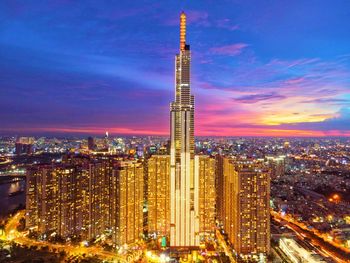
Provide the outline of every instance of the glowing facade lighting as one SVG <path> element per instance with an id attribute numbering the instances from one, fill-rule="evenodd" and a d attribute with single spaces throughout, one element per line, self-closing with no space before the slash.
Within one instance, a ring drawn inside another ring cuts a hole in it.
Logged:
<path id="1" fill-rule="evenodd" d="M 186 40 L 186 16 L 184 12 L 182 12 L 180 18 L 180 49 L 181 51 L 185 50 Z"/>
<path id="2" fill-rule="evenodd" d="M 238 161 L 228 158 L 224 158 L 223 162 L 224 168 L 224 210 L 225 214 L 224 223 L 224 228 L 227 233 L 232 244 L 236 252 L 243 255 L 249 255 L 259 253 L 268 254 L 270 250 L 270 215 L 269 211 L 270 191 L 270 171 L 266 168 L 264 163 L 258 160 L 250 161 L 244 160 Z"/>
<path id="3" fill-rule="evenodd" d="M 170 205 L 171 209 L 170 218 L 170 246 L 197 246 L 199 243 L 199 237 L 195 234 L 199 230 L 198 209 L 198 179 L 195 178 L 194 165 L 194 97 L 191 93 L 190 86 L 190 69 L 191 55 L 189 45 L 186 44 L 186 16 L 183 12 L 180 17 L 180 51 L 175 58 L 175 101 L 170 105 L 171 129 L 170 176 Z"/>
<path id="4" fill-rule="evenodd" d="M 148 161 L 148 233 L 154 233 L 160 235 L 165 236 L 169 235 L 170 227 L 170 188 L 169 184 L 170 180 L 170 155 L 153 155 Z"/>

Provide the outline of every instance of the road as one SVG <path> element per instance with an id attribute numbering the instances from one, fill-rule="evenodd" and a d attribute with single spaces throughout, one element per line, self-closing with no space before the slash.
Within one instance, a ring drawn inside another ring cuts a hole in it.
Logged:
<path id="1" fill-rule="evenodd" d="M 67 245 L 59 244 L 55 244 L 44 241 L 37 241 L 26 237 L 25 232 L 21 232 L 17 231 L 17 226 L 19 225 L 19 221 L 24 215 L 25 211 L 19 211 L 16 215 L 9 219 L 9 220 L 5 227 L 6 240 L 11 241 L 21 245 L 30 246 L 36 246 L 39 248 L 47 247 L 49 251 L 56 251 L 58 252 L 63 251 L 72 256 L 81 255 L 86 254 L 84 255 L 96 256 L 102 259 L 114 262 L 130 262 L 130 260 L 135 259 L 135 260 L 142 255 L 142 251 L 138 251 L 134 253 L 134 255 L 125 256 L 119 255 L 114 252 L 107 251 L 102 248 L 103 247 L 95 246 L 86 247 L 82 246 Z"/>
<path id="2" fill-rule="evenodd" d="M 285 226 L 292 230 L 296 234 L 299 239 L 304 240 L 308 237 L 308 243 L 314 247 L 314 250 L 324 257 L 329 257 L 333 259 L 337 262 L 350 262 L 349 257 L 344 256 L 338 252 L 330 250 L 325 244 L 326 243 L 334 247 L 334 250 L 340 249 L 339 246 L 334 246 L 335 242 L 329 242 L 328 240 L 324 240 L 323 236 L 318 235 L 311 231 L 304 225 L 300 226 L 296 221 L 291 219 L 291 217 L 282 216 L 272 210 L 271 214 L 274 220 L 278 222 L 284 221 L 287 223 Z"/>
<path id="3" fill-rule="evenodd" d="M 216 230 L 216 235 L 218 242 L 219 245 L 223 248 L 226 255 L 230 258 L 230 262 L 234 262 L 235 263 L 237 262 L 234 255 L 233 254 L 230 247 L 225 240 L 224 236 L 221 233 L 219 229 Z"/>
<path id="4" fill-rule="evenodd" d="M 297 221 L 292 217 L 287 214 L 287 215 L 282 216 L 278 213 L 274 211 L 271 211 L 271 215 L 276 218 L 286 221 L 295 225 L 306 231 L 310 232 L 322 239 L 326 242 L 335 247 L 340 249 L 345 252 L 350 254 L 350 249 L 345 247 L 344 246 L 329 239 L 329 236 L 326 234 L 319 233 L 317 230 L 313 229 L 312 230 L 308 229 L 306 225 L 303 223 Z"/>

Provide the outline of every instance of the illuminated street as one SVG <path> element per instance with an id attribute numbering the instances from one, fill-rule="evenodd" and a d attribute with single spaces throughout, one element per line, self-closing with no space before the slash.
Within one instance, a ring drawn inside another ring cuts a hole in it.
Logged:
<path id="1" fill-rule="evenodd" d="M 232 262 L 236 262 L 235 256 L 234 256 L 232 252 L 232 248 L 230 248 L 225 240 L 224 236 L 221 234 L 220 230 L 216 230 L 216 235 L 218 244 L 224 249 L 225 254 L 229 257 L 231 263 Z"/>
<path id="2" fill-rule="evenodd" d="M 74 256 L 81 255 L 96 256 L 102 260 L 106 260 L 112 262 L 128 262 L 136 260 L 142 255 L 142 251 L 135 251 L 132 256 L 122 256 L 112 252 L 106 251 L 102 248 L 98 246 L 92 246 L 88 247 L 80 246 L 67 245 L 53 244 L 49 242 L 41 241 L 36 241 L 31 239 L 26 236 L 26 232 L 17 232 L 17 226 L 19 225 L 19 221 L 24 215 L 24 211 L 21 211 L 11 218 L 9 220 L 5 228 L 5 236 L 1 238 L 4 240 L 12 241 L 20 245 L 23 245 L 28 247 L 35 246 L 39 249 L 47 246 L 49 251 L 57 251 L 58 254 L 61 250 L 65 252 L 69 255 Z"/>
<path id="3" fill-rule="evenodd" d="M 330 257 L 334 259 L 338 262 L 350 262 L 350 255 L 346 249 L 344 250 L 338 246 L 334 246 L 335 242 L 329 242 L 329 240 L 323 238 L 323 236 L 319 236 L 314 233 L 303 226 L 303 225 L 299 224 L 286 215 L 282 216 L 275 212 L 271 211 L 273 217 L 276 222 L 280 223 L 284 221 L 288 223 L 285 225 L 296 233 L 297 237 L 303 240 L 307 237 L 309 239 L 308 243 L 312 244 L 315 250 L 319 252 L 322 255 L 326 257 Z M 328 246 L 325 246 L 325 243 L 329 243 L 330 245 L 334 247 L 334 250 L 330 250 Z M 341 255 L 337 250 L 342 249 L 347 255 Z M 321 241 L 315 237 L 320 237 L 322 241 Z"/>

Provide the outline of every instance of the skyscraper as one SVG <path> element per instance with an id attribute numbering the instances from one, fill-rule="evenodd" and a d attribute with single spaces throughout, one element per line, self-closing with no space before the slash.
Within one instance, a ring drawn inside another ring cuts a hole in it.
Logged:
<path id="1" fill-rule="evenodd" d="M 51 236 L 58 235 L 65 238 L 81 232 L 82 222 L 81 224 L 82 216 L 81 201 L 79 193 L 78 179 L 83 175 L 82 170 L 77 167 L 66 165 L 45 165 L 43 166 L 35 167 L 28 170 L 27 177 L 27 186 L 26 193 L 27 197 L 26 212 L 26 224 L 27 228 L 36 228 L 39 234 L 43 234 L 44 236 L 51 235 Z"/>
<path id="2" fill-rule="evenodd" d="M 224 158 L 221 154 L 217 154 L 215 158 L 216 160 L 215 175 L 216 179 L 215 177 L 216 199 L 216 218 L 221 225 L 223 223 L 224 215 L 224 183 L 223 166 L 223 162 Z"/>
<path id="3" fill-rule="evenodd" d="M 110 224 L 109 220 L 114 217 L 113 216 L 110 208 L 112 203 L 110 191 L 111 189 L 111 184 L 112 165 L 111 160 L 94 160 L 89 163 L 89 175 L 88 186 L 86 190 L 88 190 L 88 197 L 89 225 L 88 229 L 89 233 L 89 238 L 93 238 L 103 232 Z"/>
<path id="4" fill-rule="evenodd" d="M 113 172 L 113 179 L 112 196 L 114 199 L 115 203 L 112 207 L 113 221 L 112 231 L 113 241 L 119 246 L 126 244 L 134 243 L 140 239 L 143 233 L 143 207 L 144 193 L 143 189 L 144 185 L 144 172 L 142 163 L 135 161 L 123 161 L 118 164 L 118 167 Z"/>
<path id="5" fill-rule="evenodd" d="M 91 158 L 87 156 L 65 156 L 62 163 L 56 163 L 31 167 L 27 172 L 26 205 L 26 228 L 33 230 L 43 237 L 51 238 L 57 236 L 64 238 L 73 237 L 80 237 L 84 239 L 92 239 L 107 232 L 111 233 L 112 242 L 118 246 L 136 242 L 143 234 L 144 173 L 142 162 L 132 161 L 123 161 L 110 157 L 98 156 Z"/>
<path id="6" fill-rule="evenodd" d="M 170 179 L 169 181 L 170 171 L 169 173 L 170 165 L 170 155 L 153 155 L 148 161 L 148 180 L 147 178 L 148 186 L 148 230 L 150 234 L 154 234 L 165 236 L 169 236 L 170 218 L 170 196 L 169 192 L 170 188 L 169 185 Z"/>
<path id="7" fill-rule="evenodd" d="M 245 160 L 239 161 L 227 158 L 224 158 L 223 162 L 224 172 L 224 227 L 233 246 L 236 252 L 243 257 L 263 255 L 266 256 L 270 250 L 270 215 L 269 210 L 270 188 L 270 173 L 263 162 L 259 160 Z"/>
<path id="8" fill-rule="evenodd" d="M 190 66 L 191 58 L 190 47 L 186 42 L 186 15 L 182 12 L 180 18 L 180 49 L 175 58 L 175 101 L 171 103 L 170 107 L 171 145 L 170 153 L 171 157 L 170 164 L 170 205 L 171 209 L 170 218 L 170 246 L 197 246 L 199 243 L 199 238 L 197 234 L 199 230 L 198 211 L 198 177 L 196 181 L 194 170 L 194 97 L 191 93 L 190 84 Z"/>
<path id="9" fill-rule="evenodd" d="M 212 235 L 215 231 L 215 219 L 216 215 L 215 206 L 216 197 L 215 186 L 215 159 L 209 156 L 205 155 L 195 155 L 195 176 L 199 178 L 198 190 L 199 194 L 198 202 L 199 202 L 198 208 L 199 224 L 199 233 L 201 237 L 205 237 L 207 235 Z"/>

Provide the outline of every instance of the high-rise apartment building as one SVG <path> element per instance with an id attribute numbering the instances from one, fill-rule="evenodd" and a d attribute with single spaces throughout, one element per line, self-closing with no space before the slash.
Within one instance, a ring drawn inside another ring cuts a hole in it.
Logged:
<path id="1" fill-rule="evenodd" d="M 201 237 L 205 237 L 207 235 L 212 235 L 215 231 L 215 221 L 216 213 L 215 204 L 216 200 L 215 177 L 215 159 L 211 157 L 204 155 L 196 155 L 195 158 L 195 168 L 196 178 L 198 178 L 198 202 L 199 214 L 198 212 L 199 220 L 199 232 Z"/>
<path id="2" fill-rule="evenodd" d="M 112 209 L 113 201 L 112 197 L 110 193 L 112 185 L 112 176 L 113 166 L 112 159 L 104 159 L 91 160 L 88 167 L 89 171 L 88 185 L 87 189 L 88 191 L 87 195 L 88 199 L 87 208 L 89 218 L 88 221 L 88 237 L 92 238 L 102 233 L 106 229 L 110 227 L 112 223 L 111 222 L 114 216 L 111 210 Z"/>
<path id="3" fill-rule="evenodd" d="M 79 176 L 83 176 L 80 169 L 76 167 L 64 165 L 45 165 L 37 168 L 29 169 L 27 175 L 27 186 L 26 193 L 27 197 L 26 212 L 26 226 L 29 228 L 35 227 L 40 234 L 53 235 L 58 235 L 62 237 L 68 237 L 80 232 L 82 224 L 81 219 L 81 200 L 78 194 L 78 180 Z"/>
<path id="4" fill-rule="evenodd" d="M 113 172 L 113 196 L 115 203 L 112 207 L 113 211 L 113 218 L 115 219 L 112 226 L 113 240 L 115 244 L 120 246 L 126 244 L 134 243 L 142 237 L 143 231 L 143 210 L 144 192 L 143 188 L 144 184 L 144 172 L 142 163 L 134 161 L 123 161 L 118 164 L 116 169 Z"/>
<path id="5" fill-rule="evenodd" d="M 40 214 L 39 211 L 39 201 L 41 191 L 39 191 L 40 185 L 41 172 L 40 169 L 34 168 L 30 168 L 32 169 L 27 169 L 26 178 L 26 227 L 29 228 L 33 228 L 38 226 L 39 218 Z"/>
<path id="6" fill-rule="evenodd" d="M 148 181 L 147 190 L 148 194 L 147 198 L 148 210 L 148 234 L 154 234 L 164 236 L 169 236 L 170 226 L 170 155 L 153 155 L 148 161 L 148 172 L 147 183 Z"/>
<path id="7" fill-rule="evenodd" d="M 216 199 L 216 219 L 217 219 L 219 223 L 223 223 L 224 215 L 224 185 L 223 164 L 223 159 L 224 159 L 223 155 L 219 154 L 218 153 L 215 157 L 216 161 L 215 176 Z"/>
<path id="8" fill-rule="evenodd" d="M 27 176 L 26 205 L 26 228 L 35 229 L 40 235 L 48 237 L 56 234 L 64 238 L 78 236 L 84 239 L 91 239 L 105 233 L 111 233 L 112 239 L 116 245 L 121 245 L 133 243 L 139 239 L 143 233 L 144 174 L 143 169 L 143 164 L 135 161 L 123 161 L 110 156 L 72 156 L 64 156 L 62 164 L 43 165 L 28 169 Z"/>
<path id="9" fill-rule="evenodd" d="M 177 246 L 186 247 L 199 245 L 199 237 L 197 233 L 199 232 L 198 207 L 198 178 L 195 178 L 194 167 L 194 97 L 191 93 L 190 84 L 190 70 L 191 56 L 190 47 L 186 42 L 186 16 L 183 12 L 180 17 L 180 49 L 175 58 L 175 101 L 171 103 L 170 108 L 171 143 L 170 156 L 170 246 Z"/>
<path id="10" fill-rule="evenodd" d="M 224 223 L 224 228 L 227 233 L 235 251 L 240 255 L 245 256 L 256 256 L 269 254 L 270 248 L 270 215 L 269 210 L 270 188 L 270 172 L 266 168 L 265 163 L 259 160 L 236 160 L 224 158 L 223 162 L 224 172 L 224 210 L 225 214 Z"/>

